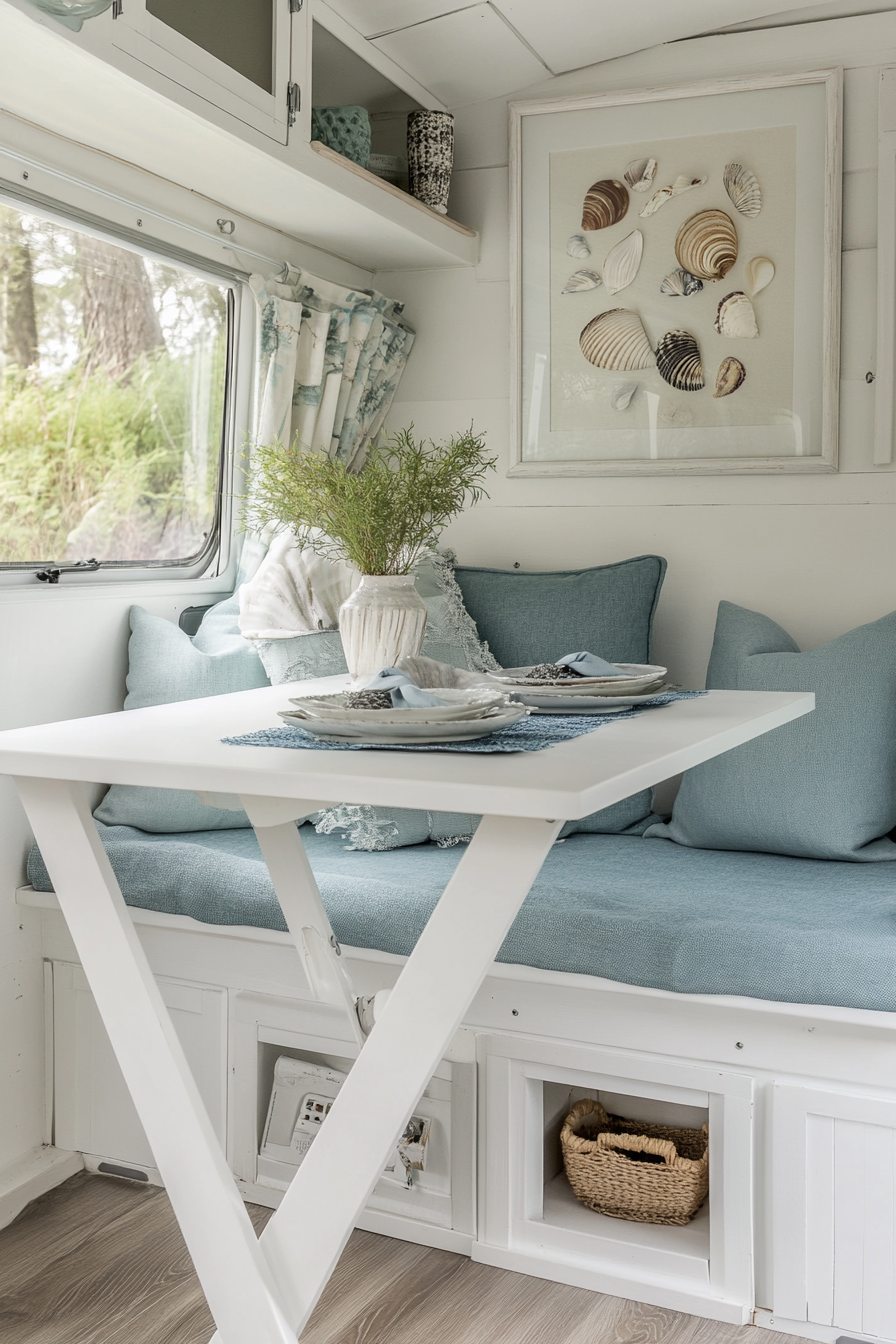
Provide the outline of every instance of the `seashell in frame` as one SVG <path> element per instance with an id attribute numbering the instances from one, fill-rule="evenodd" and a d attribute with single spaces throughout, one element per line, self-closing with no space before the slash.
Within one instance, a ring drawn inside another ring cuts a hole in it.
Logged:
<path id="1" fill-rule="evenodd" d="M 630 161 L 626 168 L 623 176 L 630 190 L 637 193 L 643 193 L 650 189 L 657 169 L 657 160 L 653 158 L 643 158 Z"/>
<path id="2" fill-rule="evenodd" d="M 588 189 L 584 200 L 582 220 L 582 231 L 593 231 L 605 228 L 619 222 L 627 213 L 629 205 L 629 195 L 625 186 L 620 182 L 609 178 L 595 183 Z"/>
<path id="3" fill-rule="evenodd" d="M 665 295 L 686 297 L 703 290 L 703 280 L 680 268 L 669 273 L 661 282 L 660 293 Z"/>
<path id="4" fill-rule="evenodd" d="M 635 230 L 608 252 L 603 269 L 603 281 L 610 294 L 615 294 L 633 282 L 640 267 L 643 250 L 643 235 L 639 230 Z"/>
<path id="5" fill-rule="evenodd" d="M 741 361 L 731 355 L 723 360 L 718 369 L 713 397 L 717 399 L 730 395 L 742 385 L 746 375 L 746 371 Z"/>
<path id="6" fill-rule="evenodd" d="M 574 235 L 569 238 L 566 247 L 566 252 L 569 257 L 576 259 L 584 259 L 591 255 L 591 250 L 584 238 L 580 235 Z"/>
<path id="7" fill-rule="evenodd" d="M 615 410 L 621 412 L 627 409 L 638 389 L 638 384 L 634 383 L 623 383 L 615 385 L 610 395 L 610 405 Z"/>
<path id="8" fill-rule="evenodd" d="M 724 277 L 737 260 L 738 250 L 737 232 L 732 220 L 725 212 L 717 209 L 708 209 L 691 216 L 680 228 L 676 237 L 674 251 L 680 266 L 698 279 L 715 281 Z"/>
<path id="9" fill-rule="evenodd" d="M 751 170 L 738 163 L 729 163 L 725 168 L 723 174 L 723 183 L 731 201 L 740 214 L 749 218 L 755 218 L 760 213 L 762 206 L 762 194 L 757 178 Z"/>
<path id="10" fill-rule="evenodd" d="M 647 203 L 640 213 L 640 217 L 645 218 L 652 216 L 672 198 L 704 184 L 707 180 L 707 177 L 690 178 L 680 175 L 673 184 L 657 191 Z"/>
<path id="11" fill-rule="evenodd" d="M 747 284 L 750 295 L 754 297 L 771 283 L 775 275 L 775 267 L 773 262 L 767 257 L 758 256 L 751 259 L 746 266 Z"/>
<path id="12" fill-rule="evenodd" d="M 582 269 L 574 272 L 567 281 L 561 293 L 568 294 L 595 289 L 602 284 L 602 279 L 596 272 L 586 269 Z"/>
<path id="13" fill-rule="evenodd" d="M 658 343 L 656 354 L 656 363 L 658 371 L 665 381 L 678 390 L 685 391 L 697 391 L 705 386 L 700 351 L 696 338 L 687 331 L 676 329 L 665 334 Z"/>
<path id="14" fill-rule="evenodd" d="M 717 332 L 722 336 L 733 339 L 750 339 L 758 337 L 759 333 L 754 311 L 751 301 L 743 291 L 735 291 L 725 297 L 719 304 L 714 326 Z"/>
<path id="15" fill-rule="evenodd" d="M 655 363 L 654 355 L 639 315 L 634 311 L 620 308 L 607 311 L 598 315 L 589 322 L 580 334 L 580 347 L 586 359 L 596 367 L 618 372 L 625 372 L 649 368 Z"/>

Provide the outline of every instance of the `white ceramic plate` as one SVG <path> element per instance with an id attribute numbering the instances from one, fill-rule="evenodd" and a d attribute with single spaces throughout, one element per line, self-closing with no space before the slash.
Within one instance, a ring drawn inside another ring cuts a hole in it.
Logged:
<path id="1" fill-rule="evenodd" d="M 534 713 L 567 714 L 599 714 L 621 712 L 630 708 L 652 703 L 669 688 L 640 695 L 610 697 L 578 696 L 566 698 L 546 695 L 540 691 L 526 694 L 521 692 L 514 695 L 517 701 L 532 707 Z"/>
<path id="2" fill-rule="evenodd" d="M 448 722 L 383 725 L 381 730 L 358 724 L 345 724 L 306 718 L 288 711 L 280 711 L 280 717 L 286 722 L 322 740 L 353 742 L 376 745 L 420 744 L 471 740 L 487 736 L 518 721 L 530 713 L 529 707 L 521 705 L 507 705 L 495 710 L 475 720 Z"/>
<path id="3" fill-rule="evenodd" d="M 505 690 L 498 688 L 477 687 L 464 689 L 452 688 L 427 688 L 431 693 L 448 702 L 445 706 L 398 709 L 358 709 L 345 707 L 343 693 L 320 698 L 291 698 L 290 703 L 296 706 L 309 717 L 322 721 L 370 727 L 377 725 L 420 724 L 460 721 L 479 718 L 507 701 Z"/>
<path id="4" fill-rule="evenodd" d="M 617 677 L 594 678 L 578 677 L 574 680 L 566 678 L 552 681 L 533 680 L 526 677 L 531 668 L 504 669 L 502 673 L 492 675 L 505 685 L 550 692 L 567 696 L 599 693 L 605 696 L 626 695 L 655 688 L 665 677 L 667 669 L 659 666 L 625 664 L 616 664 L 625 675 Z"/>

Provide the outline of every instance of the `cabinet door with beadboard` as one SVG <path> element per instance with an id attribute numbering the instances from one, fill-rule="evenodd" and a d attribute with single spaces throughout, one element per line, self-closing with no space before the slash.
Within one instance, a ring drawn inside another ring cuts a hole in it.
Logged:
<path id="1" fill-rule="evenodd" d="M 896 1097 L 864 1096 L 777 1084 L 774 1090 L 773 1163 L 774 1312 L 777 1316 L 872 1336 L 896 1338 Z"/>

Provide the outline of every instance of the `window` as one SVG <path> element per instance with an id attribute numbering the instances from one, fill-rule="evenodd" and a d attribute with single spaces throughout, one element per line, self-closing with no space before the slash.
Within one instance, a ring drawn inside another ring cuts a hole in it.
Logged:
<path id="1" fill-rule="evenodd" d="M 0 568 L 29 567 L 96 560 L 107 566 L 193 566 L 216 547 L 220 522 L 233 300 L 231 288 L 179 263 L 152 256 L 88 229 L 60 223 L 22 205 L 0 200 Z"/>

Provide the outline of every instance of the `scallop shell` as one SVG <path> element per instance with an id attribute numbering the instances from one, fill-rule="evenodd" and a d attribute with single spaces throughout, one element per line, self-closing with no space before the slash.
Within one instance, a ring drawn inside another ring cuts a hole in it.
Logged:
<path id="1" fill-rule="evenodd" d="M 561 293 L 567 294 L 595 289 L 602 284 L 602 279 L 596 272 L 586 269 L 582 269 L 574 272 L 569 278 Z"/>
<path id="2" fill-rule="evenodd" d="M 660 293 L 665 295 L 678 296 L 689 296 L 703 290 L 703 281 L 689 272 L 679 268 L 669 273 L 661 282 Z"/>
<path id="3" fill-rule="evenodd" d="M 722 336 L 733 339 L 743 339 L 756 338 L 759 334 L 754 311 L 751 301 L 743 291 L 735 291 L 728 295 L 719 303 L 715 324 L 716 331 Z"/>
<path id="4" fill-rule="evenodd" d="M 618 372 L 634 371 L 651 367 L 654 363 L 654 355 L 640 318 L 634 311 L 620 308 L 601 313 L 589 322 L 580 334 L 580 346 L 586 359 L 596 367 Z"/>
<path id="5" fill-rule="evenodd" d="M 634 383 L 622 383 L 615 386 L 610 396 L 610 404 L 613 409 L 620 412 L 627 409 L 638 389 L 638 384 Z"/>
<path id="6" fill-rule="evenodd" d="M 610 293 L 615 294 L 632 283 L 636 276 L 641 263 L 643 248 L 643 235 L 639 230 L 635 230 L 608 252 L 603 269 L 603 281 Z"/>
<path id="7" fill-rule="evenodd" d="M 717 280 L 723 278 L 735 263 L 738 253 L 737 233 L 733 221 L 723 210 L 708 209 L 691 216 L 679 229 L 675 242 L 675 255 L 681 267 L 701 280 Z"/>
<path id="8" fill-rule="evenodd" d="M 775 265 L 769 258 L 760 256 L 751 259 L 746 267 L 747 283 L 750 295 L 754 297 L 770 284 L 775 275 Z"/>
<path id="9" fill-rule="evenodd" d="M 575 259 L 583 259 L 591 255 L 591 250 L 584 238 L 580 235 L 574 235 L 569 238 L 566 247 L 566 251 L 567 255 Z"/>
<path id="10" fill-rule="evenodd" d="M 640 212 L 640 217 L 646 218 L 654 214 L 673 197 L 684 193 L 707 182 L 707 177 L 688 178 L 680 174 L 673 184 L 657 191 Z"/>
<path id="11" fill-rule="evenodd" d="M 730 395 L 740 387 L 746 377 L 746 371 L 741 361 L 734 357 L 728 356 L 723 360 L 718 369 L 713 397 L 717 399 Z"/>
<path id="12" fill-rule="evenodd" d="M 703 368 L 698 344 L 695 337 L 687 331 L 676 329 L 665 334 L 658 343 L 656 354 L 656 362 L 659 373 L 672 387 L 682 391 L 696 391 L 704 388 Z"/>
<path id="13" fill-rule="evenodd" d="M 643 158 L 630 161 L 624 173 L 624 179 L 631 191 L 639 193 L 647 192 L 652 184 L 657 168 L 657 160 L 653 158 Z"/>
<path id="14" fill-rule="evenodd" d="M 749 218 L 755 218 L 760 213 L 762 206 L 762 194 L 757 178 L 751 170 L 737 163 L 730 163 L 724 168 L 723 181 L 726 190 L 733 204 L 739 213 Z"/>
<path id="15" fill-rule="evenodd" d="M 605 228 L 619 222 L 627 213 L 629 205 L 629 195 L 627 189 L 621 182 L 609 178 L 595 183 L 586 192 L 583 206 L 582 229 L 586 231 L 593 231 Z"/>

